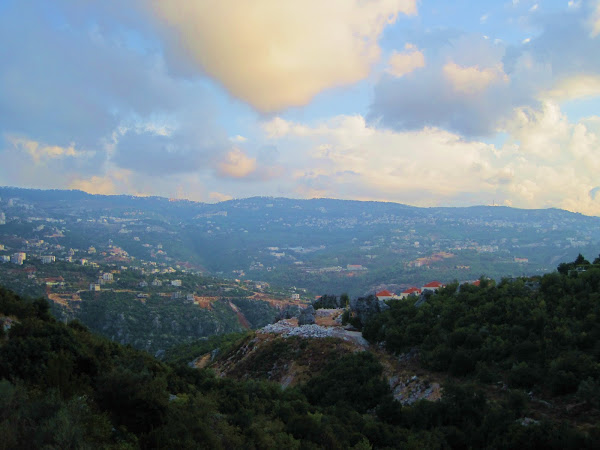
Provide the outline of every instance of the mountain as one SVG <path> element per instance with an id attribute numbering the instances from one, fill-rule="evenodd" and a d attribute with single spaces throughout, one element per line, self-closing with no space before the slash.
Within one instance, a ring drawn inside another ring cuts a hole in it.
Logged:
<path id="1" fill-rule="evenodd" d="M 0 187 L 0 209 L 5 215 L 5 224 L 0 226 L 0 240 L 10 251 L 30 248 L 26 241 L 40 239 L 49 244 L 75 249 L 78 258 L 92 246 L 100 253 L 112 246 L 122 249 L 128 256 L 153 263 L 192 268 L 203 273 L 228 278 L 260 280 L 281 288 L 294 286 L 309 296 L 337 292 L 346 292 L 355 297 L 386 288 L 400 291 L 411 286 L 421 286 L 435 278 L 446 282 L 473 280 L 484 274 L 495 279 L 546 273 L 553 270 L 558 261 L 574 259 L 578 253 L 593 254 L 600 244 L 599 219 L 556 209 L 535 210 L 482 206 L 462 208 L 419 208 L 394 203 L 347 201 L 327 199 L 300 200 L 280 198 L 252 198 L 208 204 L 154 197 L 108 196 L 91 195 L 78 191 L 42 191 Z M 47 248 L 59 257 L 63 253 Z"/>

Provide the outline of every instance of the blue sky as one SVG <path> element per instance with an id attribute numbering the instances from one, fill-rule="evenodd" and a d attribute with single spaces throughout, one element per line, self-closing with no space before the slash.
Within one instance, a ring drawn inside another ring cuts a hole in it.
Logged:
<path id="1" fill-rule="evenodd" d="M 0 0 L 0 185 L 84 190 L 92 193 L 154 195 L 211 202 L 257 195 L 303 198 L 321 197 L 391 201 L 421 206 L 501 204 L 524 208 L 556 207 L 591 215 L 600 215 L 600 67 L 600 0 L 419 1 L 415 0 L 253 0 L 84 0 Z"/>

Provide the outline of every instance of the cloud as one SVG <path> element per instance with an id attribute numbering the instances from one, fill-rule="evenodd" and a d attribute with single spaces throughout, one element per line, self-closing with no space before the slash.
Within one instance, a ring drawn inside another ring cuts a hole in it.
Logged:
<path id="1" fill-rule="evenodd" d="M 600 33 L 600 1 L 595 1 L 595 7 L 592 12 L 589 19 L 590 35 L 593 38 L 597 37 Z"/>
<path id="2" fill-rule="evenodd" d="M 521 18 L 524 25 L 540 31 L 537 35 L 512 45 L 475 34 L 441 31 L 423 31 L 421 35 L 413 33 L 411 39 L 427 57 L 427 67 L 420 68 L 418 77 L 394 77 L 390 75 L 382 77 L 375 87 L 374 98 L 367 116 L 370 122 L 397 130 L 418 130 L 424 127 L 439 127 L 472 138 L 492 136 L 503 129 L 516 109 L 524 107 L 539 108 L 544 99 L 567 100 L 573 98 L 598 95 L 597 80 L 600 76 L 600 45 L 594 31 L 600 9 L 600 2 L 589 2 L 559 12 L 530 14 Z"/>
<path id="3" fill-rule="evenodd" d="M 600 74 L 596 75 L 578 75 L 562 79 L 554 86 L 548 92 L 542 93 L 542 97 L 560 101 L 565 100 L 569 100 L 588 97 L 593 97 L 600 96 Z"/>
<path id="4" fill-rule="evenodd" d="M 68 186 L 69 189 L 76 189 L 84 191 L 91 194 L 108 195 L 113 195 L 118 193 L 116 186 L 112 179 L 109 177 L 94 176 L 89 179 L 74 179 Z"/>
<path id="5" fill-rule="evenodd" d="M 461 93 L 470 95 L 479 94 L 484 91 L 492 84 L 500 81 L 507 82 L 508 78 L 500 66 L 493 68 L 487 68 L 481 69 L 475 66 L 467 67 L 462 67 L 453 62 L 448 62 L 442 69 L 445 77 L 450 83 L 455 91 Z"/>
<path id="6" fill-rule="evenodd" d="M 437 127 L 469 136 L 484 136 L 494 134 L 501 125 L 501 120 L 510 115 L 515 104 L 531 100 L 527 90 L 519 87 L 515 88 L 504 70 L 503 62 L 504 48 L 502 44 L 495 44 L 482 36 L 465 34 L 437 40 L 431 37 L 432 43 L 427 51 L 427 66 L 419 70 L 419 76 L 401 77 L 383 76 L 375 87 L 374 98 L 367 116 L 371 123 L 397 130 L 418 130 L 424 127 Z"/>
<path id="7" fill-rule="evenodd" d="M 539 110 L 527 107 L 518 109 L 513 119 L 506 125 L 510 136 L 505 145 L 499 150 L 499 154 L 516 175 L 508 190 L 515 196 L 516 203 L 524 207 L 557 207 L 593 215 L 600 215 L 600 202 L 591 197 L 590 192 L 597 184 L 597 173 L 600 168 L 600 117 L 587 118 L 576 123 L 570 123 L 556 102 L 546 101 Z"/>
<path id="8" fill-rule="evenodd" d="M 54 159 L 68 157 L 79 157 L 86 156 L 87 153 L 75 149 L 73 144 L 67 147 L 63 147 L 55 145 L 46 145 L 30 139 L 10 136 L 6 139 L 12 144 L 14 149 L 18 151 L 23 151 L 29 154 L 36 165 L 48 159 Z"/>
<path id="9" fill-rule="evenodd" d="M 256 169 L 256 159 L 248 156 L 238 148 L 234 148 L 226 154 L 224 158 L 220 163 L 218 167 L 219 169 L 219 174 L 222 176 L 234 178 L 244 178 L 253 173 Z"/>
<path id="10" fill-rule="evenodd" d="M 293 168 L 286 189 L 302 196 L 332 197 L 352 199 L 394 201 L 422 206 L 488 204 L 505 204 L 525 208 L 556 207 L 600 216 L 600 201 L 593 190 L 598 184 L 597 175 L 600 170 L 600 117 L 587 118 L 575 124 L 569 122 L 555 102 L 544 102 L 540 108 L 525 107 L 518 109 L 506 124 L 507 140 L 501 147 L 478 141 L 466 141 L 459 135 L 436 128 L 400 132 L 371 126 L 362 116 L 342 116 L 310 125 L 275 118 L 264 124 L 265 136 L 282 147 L 288 148 L 290 155 L 284 163 Z M 306 160 L 294 161 L 291 155 L 299 153 L 300 148 L 304 152 Z M 273 128 L 280 130 L 277 134 L 270 133 Z"/>
<path id="11" fill-rule="evenodd" d="M 387 73 L 399 78 L 420 68 L 425 67 L 425 58 L 423 53 L 410 44 L 406 44 L 405 49 L 408 51 L 401 53 L 394 51 L 388 61 Z"/>
<path id="12" fill-rule="evenodd" d="M 307 0 L 300 2 L 273 0 L 257 0 L 250 2 L 231 0 L 212 2 L 180 0 L 154 0 L 150 2 L 153 12 L 166 29 L 171 45 L 172 59 L 194 64 L 207 74 L 217 80 L 233 95 L 263 112 L 277 111 L 288 107 L 305 105 L 318 93 L 329 88 L 351 84 L 367 77 L 371 68 L 380 58 L 380 50 L 377 41 L 386 26 L 394 22 L 398 14 L 416 14 L 416 0 Z"/>
<path id="13" fill-rule="evenodd" d="M 80 23 L 67 14 L 72 4 L 59 1 L 54 5 L 53 16 L 42 13 L 44 1 L 10 2 L 0 16 L 0 61 L 0 118 L 0 131 L 28 136 L 37 141 L 53 142 L 60 146 L 67 146 L 73 143 L 78 147 L 94 149 L 130 114 L 149 115 L 156 111 L 174 110 L 186 99 L 180 82 L 169 77 L 159 55 L 127 45 L 128 35 L 113 23 L 111 27 L 100 28 L 89 23 Z M 95 2 L 87 2 L 92 10 Z"/>
<path id="14" fill-rule="evenodd" d="M 308 154 L 308 160 L 296 165 L 292 172 L 296 192 L 302 195 L 395 201 L 423 205 L 446 204 L 462 192 L 479 192 L 479 198 L 487 196 L 483 192 L 494 189 L 487 181 L 498 172 L 485 158 L 493 156 L 493 147 L 479 142 L 465 142 L 457 135 L 438 129 L 427 129 L 417 132 L 405 132 L 401 133 L 370 127 L 362 116 L 340 116 L 312 126 L 289 122 L 285 133 L 269 134 L 274 124 L 268 123 L 264 124 L 265 131 L 283 147 L 294 149 L 301 148 Z M 283 118 L 275 119 L 280 125 Z"/>
<path id="15" fill-rule="evenodd" d="M 161 175 L 178 174 L 206 170 L 215 167 L 216 162 L 229 148 L 230 144 L 224 132 L 218 128 L 211 128 L 212 121 L 208 118 L 203 120 L 201 111 L 194 119 L 184 117 L 176 119 L 177 125 L 167 131 L 163 127 L 142 121 L 135 124 L 126 124 L 114 135 L 114 149 L 111 153 L 110 161 L 119 167 L 150 175 Z"/>
<path id="16" fill-rule="evenodd" d="M 202 79 L 183 79 L 170 73 L 156 36 L 132 3 L 59 0 L 53 3 L 52 14 L 48 13 L 43 1 L 28 0 L 21 2 L 9 2 L 0 15 L 0 128 L 5 144 L 0 149 L 4 161 L 11 162 L 15 180 L 21 175 L 22 183 L 55 183 L 56 174 L 88 180 L 92 177 L 106 177 L 106 170 L 128 170 L 133 174 L 165 176 L 200 171 L 212 172 L 220 158 L 232 146 L 226 134 L 216 122 L 216 107 Z M 30 165 L 46 165 L 47 172 L 36 172 Z"/>
<path id="17" fill-rule="evenodd" d="M 229 195 L 218 192 L 210 192 L 209 195 L 210 200 L 214 201 L 215 202 L 221 202 L 229 200 L 231 200 L 233 197 Z"/>

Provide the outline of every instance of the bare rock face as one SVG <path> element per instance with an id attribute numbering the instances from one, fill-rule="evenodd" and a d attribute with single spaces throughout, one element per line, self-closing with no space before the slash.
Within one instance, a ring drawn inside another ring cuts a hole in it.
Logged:
<path id="1" fill-rule="evenodd" d="M 315 311 L 313 306 L 309 304 L 309 306 L 301 311 L 298 317 L 298 325 L 310 325 L 315 324 Z"/>
<path id="2" fill-rule="evenodd" d="M 359 320 L 364 325 L 371 316 L 378 313 L 390 308 L 384 301 L 378 299 L 373 295 L 369 296 L 350 300 L 350 307 L 352 311 Z"/>

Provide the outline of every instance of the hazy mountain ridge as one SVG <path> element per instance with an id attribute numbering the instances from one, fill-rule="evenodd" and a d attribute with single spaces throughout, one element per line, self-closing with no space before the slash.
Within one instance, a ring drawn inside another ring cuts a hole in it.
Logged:
<path id="1" fill-rule="evenodd" d="M 43 225 L 61 232 L 63 236 L 52 241 L 76 248 L 106 245 L 109 239 L 136 258 L 166 264 L 189 263 L 206 272 L 230 278 L 246 278 L 270 282 L 280 286 L 295 286 L 306 289 L 313 294 L 347 291 L 353 295 L 365 294 L 385 285 L 418 286 L 434 279 L 462 281 L 476 279 L 483 273 L 494 278 L 526 275 L 552 271 L 558 259 L 571 260 L 580 252 L 593 253 L 600 242 L 600 219 L 556 209 L 530 210 L 493 206 L 419 208 L 400 204 L 326 199 L 301 200 L 281 198 L 259 197 L 209 204 L 155 197 L 99 196 L 76 191 L 43 191 L 0 187 L 0 210 L 6 214 L 6 225 L 0 225 L 0 240 L 18 236 L 25 238 L 43 237 L 47 232 L 33 231 Z M 46 219 L 60 221 L 51 224 Z"/>

